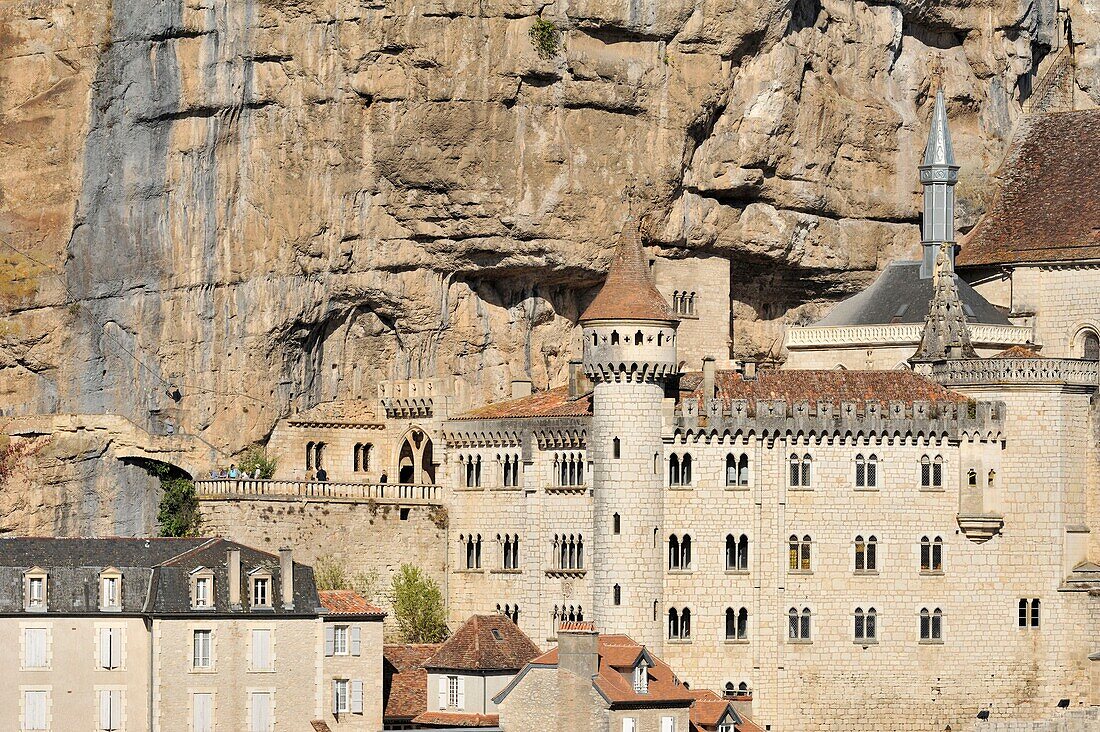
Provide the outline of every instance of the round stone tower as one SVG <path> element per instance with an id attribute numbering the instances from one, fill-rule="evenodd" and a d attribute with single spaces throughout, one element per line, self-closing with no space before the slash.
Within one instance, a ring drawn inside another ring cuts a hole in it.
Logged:
<path id="1" fill-rule="evenodd" d="M 592 429 L 588 437 L 589 456 L 593 465 L 594 535 L 592 563 L 594 619 L 600 632 L 624 633 L 660 654 L 663 643 L 663 492 L 662 407 L 666 380 L 677 371 L 676 332 L 678 321 L 652 281 L 636 225 L 629 221 L 602 289 L 581 317 L 584 338 L 583 361 L 585 372 L 594 385 Z"/>

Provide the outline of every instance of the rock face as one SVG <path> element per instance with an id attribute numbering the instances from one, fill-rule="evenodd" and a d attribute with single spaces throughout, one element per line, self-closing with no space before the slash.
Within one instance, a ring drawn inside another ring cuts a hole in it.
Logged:
<path id="1" fill-rule="evenodd" d="M 379 379 L 447 375 L 464 378 L 480 398 L 502 397 L 511 378 L 529 376 L 537 386 L 562 382 L 578 336 L 575 321 L 610 260 L 610 244 L 631 208 L 664 256 L 721 255 L 734 262 L 731 289 L 739 329 L 735 357 L 768 351 L 786 323 L 804 321 L 863 285 L 886 259 L 916 250 L 919 199 L 916 170 L 932 102 L 932 76 L 942 79 L 963 177 L 959 190 L 964 218 L 980 211 L 999 157 L 1047 58 L 1064 42 L 1056 0 L 896 2 L 653 0 L 527 2 L 517 0 L 28 0 L 0 7 L 0 354 L 0 414 L 116 414 L 152 431 L 167 421 L 227 456 L 268 434 L 276 418 L 323 400 L 372 394 Z M 1100 101 L 1095 0 L 1071 0 L 1079 103 Z M 560 48 L 537 48 L 528 33 L 539 16 L 560 28 Z M 93 486 L 75 469 L 57 505 L 73 505 Z M 26 528 L 20 512 L 9 512 L 6 527 Z"/>

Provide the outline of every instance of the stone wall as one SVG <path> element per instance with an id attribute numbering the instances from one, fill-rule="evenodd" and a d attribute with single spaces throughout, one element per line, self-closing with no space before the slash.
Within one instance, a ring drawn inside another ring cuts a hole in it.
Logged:
<path id="1" fill-rule="evenodd" d="M 388 611 L 390 607 L 388 591 L 391 578 L 404 562 L 418 566 L 447 593 L 446 548 L 448 544 L 447 510 L 436 507 L 336 501 L 282 500 L 274 499 L 204 500 L 200 503 L 204 534 L 223 537 L 272 553 L 285 546 L 293 547 L 297 561 L 312 565 L 320 556 L 331 555 L 345 566 L 349 574 L 379 574 L 379 591 L 371 600 Z M 394 628 L 392 613 L 386 620 L 388 633 Z"/>
<path id="2" fill-rule="evenodd" d="M 678 356 L 685 370 L 699 370 L 702 366 L 702 359 L 707 356 L 715 358 L 720 364 L 729 360 L 731 350 L 730 289 L 731 269 L 729 259 L 701 256 L 679 260 L 658 258 L 653 261 L 652 274 L 658 289 L 672 308 L 676 308 L 676 294 L 685 294 L 694 297 L 694 314 L 684 314 L 682 310 L 677 313 L 680 320 L 676 333 Z"/>

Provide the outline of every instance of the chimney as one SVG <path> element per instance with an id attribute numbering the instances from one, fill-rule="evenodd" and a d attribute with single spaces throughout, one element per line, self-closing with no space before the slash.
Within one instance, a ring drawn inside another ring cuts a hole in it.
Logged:
<path id="1" fill-rule="evenodd" d="M 592 385 L 584 371 L 583 361 L 579 360 L 571 360 L 569 363 L 569 370 L 568 374 L 569 378 L 569 397 L 574 399 L 589 393 L 592 389 Z"/>
<path id="2" fill-rule="evenodd" d="M 710 356 L 703 357 L 702 370 L 703 374 L 702 391 L 704 401 L 702 409 L 706 410 L 708 401 L 715 397 L 715 386 L 716 362 L 714 358 Z"/>
<path id="3" fill-rule="evenodd" d="M 592 623 L 568 623 L 558 630 L 558 669 L 567 671 L 583 679 L 590 679 L 598 673 L 598 635 Z"/>
<path id="4" fill-rule="evenodd" d="M 529 380 L 518 379 L 511 382 L 511 395 L 513 399 L 529 396 L 532 394 L 533 389 L 532 382 Z"/>
<path id="5" fill-rule="evenodd" d="M 280 561 L 280 581 L 282 602 L 284 609 L 294 609 L 294 575 L 292 549 L 288 547 L 284 547 L 279 549 Z"/>
<path id="6" fill-rule="evenodd" d="M 754 361 L 745 361 L 743 364 L 743 378 L 746 380 L 752 380 L 756 378 L 757 372 L 757 363 Z"/>
<path id="7" fill-rule="evenodd" d="M 230 548 L 227 552 L 227 564 L 228 580 L 229 602 L 231 609 L 240 609 L 242 605 L 241 600 L 241 560 L 239 548 Z"/>

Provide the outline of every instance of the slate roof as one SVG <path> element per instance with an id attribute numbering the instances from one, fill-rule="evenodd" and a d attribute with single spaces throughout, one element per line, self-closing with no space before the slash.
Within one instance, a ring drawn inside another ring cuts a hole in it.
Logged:
<path id="1" fill-rule="evenodd" d="M 494 419 L 516 417 L 533 418 L 540 417 L 587 416 L 592 414 L 592 392 L 576 398 L 570 398 L 567 385 L 527 396 L 495 403 L 461 414 L 452 419 Z"/>
<path id="2" fill-rule="evenodd" d="M 825 317 L 814 323 L 813 327 L 919 323 L 925 323 L 933 296 L 933 278 L 920 278 L 920 261 L 894 261 L 887 265 L 876 280 L 868 288 L 836 305 Z M 1009 325 L 1010 321 L 1003 313 L 985 299 L 956 274 L 954 278 L 960 300 L 969 323 Z"/>
<path id="3" fill-rule="evenodd" d="M 506 616 L 495 614 L 491 615 L 473 615 L 449 638 L 445 641 L 436 653 L 422 664 L 428 669 L 471 671 L 517 671 L 540 653 L 538 647 Z"/>
<path id="4" fill-rule="evenodd" d="M 385 615 L 383 610 L 371 604 L 355 592 L 351 590 L 318 590 L 320 604 L 331 615 L 345 615 L 368 616 L 380 618 Z"/>
<path id="5" fill-rule="evenodd" d="M 0 539 L 0 614 L 23 614 L 22 576 L 27 569 L 37 566 L 48 571 L 47 614 L 99 614 L 99 575 L 104 569 L 115 568 L 121 571 L 123 612 L 163 617 L 200 614 L 207 616 L 254 614 L 266 616 L 316 616 L 319 605 L 311 567 L 294 563 L 294 609 L 282 607 L 278 556 L 219 538 L 176 539 L 172 538 L 90 538 L 68 539 L 15 537 Z M 191 610 L 190 577 L 192 571 L 201 567 L 214 573 L 214 607 L 209 610 Z M 272 574 L 272 608 L 249 608 L 248 572 L 262 568 Z M 231 547 L 241 551 L 241 596 L 245 607 L 236 610 L 229 607 L 227 553 Z"/>
<path id="6" fill-rule="evenodd" d="M 998 175 L 1000 186 L 989 209 L 970 233 L 963 238 L 957 264 L 961 266 L 1100 259 L 1100 178 L 1095 163 L 1100 159 L 1100 108 L 1032 116 L 1023 120 Z"/>
<path id="7" fill-rule="evenodd" d="M 970 401 L 966 396 L 949 390 L 931 380 L 907 370 L 838 370 L 760 370 L 755 379 L 746 379 L 739 373 L 732 371 L 717 371 L 715 377 L 715 395 L 727 404 L 733 400 L 748 400 L 751 414 L 757 400 L 783 400 L 790 404 L 806 401 L 813 405 L 821 401 L 838 407 L 845 401 L 861 403 L 869 401 L 879 403 L 902 402 L 910 406 L 914 401 L 957 403 Z M 701 371 L 683 374 L 680 384 L 681 399 L 703 399 L 702 389 L 703 377 Z"/>
<path id="8" fill-rule="evenodd" d="M 580 321 L 619 319 L 669 322 L 678 320 L 667 303 L 654 284 L 642 247 L 637 222 L 628 222 L 623 231 L 603 286 L 581 316 Z"/>
<path id="9" fill-rule="evenodd" d="M 427 710 L 427 689 L 428 675 L 422 664 L 439 649 L 440 644 L 407 644 L 403 645 L 385 645 L 383 649 L 384 669 L 384 717 L 387 721 L 410 720 Z"/>

